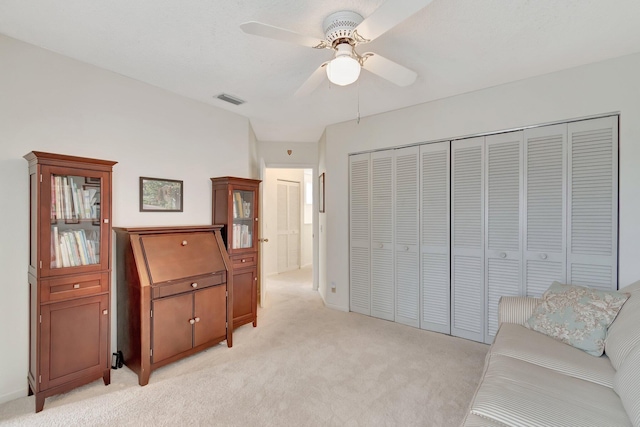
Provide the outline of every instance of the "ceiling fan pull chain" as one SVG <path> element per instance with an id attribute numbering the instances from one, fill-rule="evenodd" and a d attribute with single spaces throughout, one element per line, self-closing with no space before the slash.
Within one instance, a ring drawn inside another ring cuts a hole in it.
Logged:
<path id="1" fill-rule="evenodd" d="M 359 79 L 356 84 L 357 84 L 357 124 L 361 123 L 360 122 L 360 96 L 359 83 Z"/>

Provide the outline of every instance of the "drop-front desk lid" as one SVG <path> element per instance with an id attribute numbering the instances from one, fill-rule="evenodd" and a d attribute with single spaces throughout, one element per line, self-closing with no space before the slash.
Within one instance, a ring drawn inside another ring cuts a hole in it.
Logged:
<path id="1" fill-rule="evenodd" d="M 160 283 L 183 278 L 215 273 L 225 271 L 226 267 L 221 253 L 224 249 L 219 247 L 217 239 L 213 232 L 194 232 L 190 233 L 140 235 L 140 241 L 150 278 L 151 283 Z"/>

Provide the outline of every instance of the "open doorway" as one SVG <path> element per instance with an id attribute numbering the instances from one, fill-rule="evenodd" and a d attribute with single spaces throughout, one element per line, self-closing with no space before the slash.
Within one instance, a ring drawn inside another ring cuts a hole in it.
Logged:
<path id="1" fill-rule="evenodd" d="M 262 285 L 268 288 L 269 278 L 275 279 L 279 275 L 285 274 L 298 276 L 303 275 L 301 279 L 306 283 L 313 283 L 313 213 L 314 185 L 312 168 L 274 168 L 266 167 L 263 174 L 262 190 L 261 263 Z M 265 299 L 269 300 L 266 294 Z"/>

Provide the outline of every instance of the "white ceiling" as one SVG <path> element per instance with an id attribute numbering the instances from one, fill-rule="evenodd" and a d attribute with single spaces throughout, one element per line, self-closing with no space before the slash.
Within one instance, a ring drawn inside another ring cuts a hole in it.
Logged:
<path id="1" fill-rule="evenodd" d="M 376 52 L 417 72 L 418 78 L 413 85 L 402 88 L 364 70 L 357 84 L 345 87 L 333 86 L 326 82 L 309 95 L 299 98 L 293 96 L 296 90 L 321 63 L 331 58 L 331 50 L 318 50 L 245 34 L 238 27 L 243 22 L 258 21 L 322 39 L 322 21 L 330 13 L 341 10 L 353 10 L 367 18 L 384 0 L 188 0 L 0 0 L 0 33 L 247 117 L 260 141 L 317 141 L 326 125 L 356 118 L 359 110 L 362 117 L 640 51 L 640 0 L 437 0 L 366 46 L 366 50 Z M 213 98 L 223 92 L 247 101 L 245 105 L 235 106 Z"/>

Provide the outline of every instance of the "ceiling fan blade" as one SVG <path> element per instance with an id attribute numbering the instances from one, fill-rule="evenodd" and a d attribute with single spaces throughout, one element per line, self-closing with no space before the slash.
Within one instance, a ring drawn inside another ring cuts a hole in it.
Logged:
<path id="1" fill-rule="evenodd" d="M 374 53 L 368 52 L 361 56 L 366 57 L 363 67 L 364 69 L 385 79 L 399 86 L 408 86 L 415 82 L 417 77 L 417 73 L 401 65 Z"/>
<path id="2" fill-rule="evenodd" d="M 302 97 L 307 95 L 314 91 L 326 78 L 326 68 L 325 68 L 329 61 L 327 61 L 317 68 L 311 75 L 297 90 L 294 95 L 296 97 Z"/>
<path id="3" fill-rule="evenodd" d="M 428 5 L 433 0 L 388 0 L 381 5 L 370 15 L 356 27 L 357 33 L 366 40 L 371 41 L 378 37 L 420 10 Z"/>
<path id="4" fill-rule="evenodd" d="M 255 21 L 250 21 L 240 25 L 240 27 L 245 33 L 249 34 L 278 40 L 305 46 L 312 47 L 325 47 L 326 42 L 312 37 L 302 35 L 295 32 Z"/>

